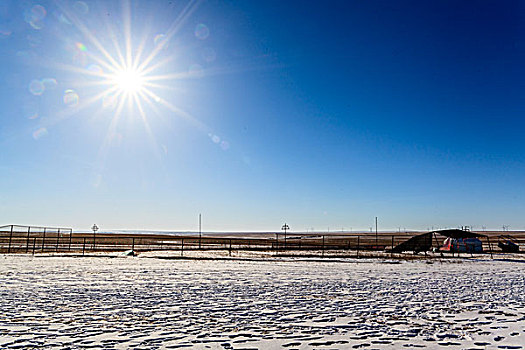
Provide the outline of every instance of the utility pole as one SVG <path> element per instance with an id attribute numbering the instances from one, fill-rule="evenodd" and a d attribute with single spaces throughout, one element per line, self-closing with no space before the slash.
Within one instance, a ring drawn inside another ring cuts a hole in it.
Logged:
<path id="1" fill-rule="evenodd" d="M 378 219 L 376 215 L 375 220 L 375 236 L 376 244 L 376 248 L 377 250 L 378 242 Z"/>
<path id="2" fill-rule="evenodd" d="M 199 251 L 201 248 L 202 233 L 201 226 L 201 214 L 199 214 Z"/>

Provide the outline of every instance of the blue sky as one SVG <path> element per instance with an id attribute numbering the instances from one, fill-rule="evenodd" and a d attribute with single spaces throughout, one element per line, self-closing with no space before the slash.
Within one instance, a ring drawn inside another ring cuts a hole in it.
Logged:
<path id="1" fill-rule="evenodd" d="M 525 3 L 518 1 L 437 2 L 405 1 L 205 1 L 197 2 L 171 1 L 1 1 L 0 12 L 0 224 L 62 225 L 84 230 L 96 222 L 101 229 L 195 230 L 202 212 L 204 230 L 278 230 L 285 220 L 293 230 L 367 230 L 379 216 L 379 229 L 419 229 L 462 226 L 525 229 L 525 147 L 523 143 L 525 75 Z M 152 68 L 139 74 L 141 84 L 133 91 L 119 79 L 128 59 Z"/>

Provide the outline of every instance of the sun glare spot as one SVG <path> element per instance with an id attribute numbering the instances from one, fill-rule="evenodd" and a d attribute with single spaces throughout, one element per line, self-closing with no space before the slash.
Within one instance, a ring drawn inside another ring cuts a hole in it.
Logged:
<path id="1" fill-rule="evenodd" d="M 144 83 L 144 78 L 140 72 L 136 70 L 132 69 L 123 69 L 115 74 L 114 79 L 114 84 L 122 93 L 127 94 L 135 94 L 141 91 L 143 87 Z"/>

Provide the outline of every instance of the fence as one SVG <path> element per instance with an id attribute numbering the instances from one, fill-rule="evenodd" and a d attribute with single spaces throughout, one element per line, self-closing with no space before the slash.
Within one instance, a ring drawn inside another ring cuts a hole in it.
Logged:
<path id="1" fill-rule="evenodd" d="M 365 253 L 369 255 L 374 253 L 393 256 L 392 248 L 412 237 L 415 233 L 395 233 L 381 232 L 377 234 L 371 233 L 304 233 L 300 234 L 266 233 L 256 233 L 223 235 L 219 236 L 193 235 L 180 236 L 164 234 L 153 235 L 143 234 L 135 234 L 129 235 L 110 233 L 73 233 L 72 228 L 58 228 L 12 225 L 0 227 L 0 253 L 63 253 L 68 252 L 85 254 L 92 252 L 110 252 L 132 250 L 136 252 L 153 251 L 180 251 L 181 255 L 186 251 L 208 251 L 219 250 L 228 251 L 230 255 L 234 251 L 271 251 L 281 255 L 297 252 L 314 252 L 323 256 L 329 252 L 346 252 L 357 257 Z M 438 247 L 445 237 L 438 236 L 431 246 Z M 525 233 L 517 233 L 518 243 L 525 243 Z M 484 248 L 486 252 L 493 252 L 493 246 L 484 242 Z M 492 232 L 495 235 L 502 232 Z"/>
<path id="2" fill-rule="evenodd" d="M 64 241 L 67 240 L 71 243 L 72 233 L 72 228 L 66 228 L 45 227 L 33 226 L 11 225 L 8 225 L 0 227 L 0 252 L 8 253 L 35 252 L 37 245 L 42 252 L 49 251 L 54 247 L 54 250 L 58 251 L 58 247 L 64 245 Z"/>

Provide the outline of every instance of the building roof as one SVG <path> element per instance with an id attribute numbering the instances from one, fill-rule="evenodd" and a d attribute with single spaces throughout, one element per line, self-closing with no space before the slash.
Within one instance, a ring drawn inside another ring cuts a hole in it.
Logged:
<path id="1" fill-rule="evenodd" d="M 432 233 L 437 233 L 444 236 L 452 238 L 471 238 L 482 237 L 486 237 L 486 235 L 474 232 L 461 230 L 459 229 L 445 229 L 447 230 L 442 230 L 432 231 Z"/>

